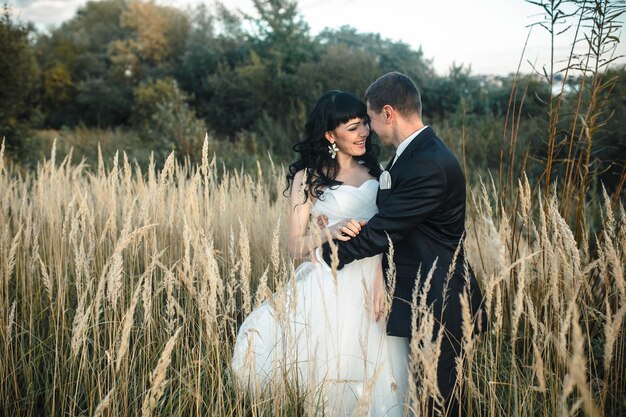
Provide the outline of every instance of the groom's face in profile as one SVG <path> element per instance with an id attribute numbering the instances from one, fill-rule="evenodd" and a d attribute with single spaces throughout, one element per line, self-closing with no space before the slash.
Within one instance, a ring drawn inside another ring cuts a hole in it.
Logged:
<path id="1" fill-rule="evenodd" d="M 380 140 L 384 145 L 388 146 L 392 144 L 391 136 L 389 130 L 388 121 L 382 111 L 380 113 L 376 113 L 376 111 L 371 108 L 369 101 L 366 103 L 367 107 L 367 112 L 370 119 L 370 124 L 371 128 L 378 136 Z"/>

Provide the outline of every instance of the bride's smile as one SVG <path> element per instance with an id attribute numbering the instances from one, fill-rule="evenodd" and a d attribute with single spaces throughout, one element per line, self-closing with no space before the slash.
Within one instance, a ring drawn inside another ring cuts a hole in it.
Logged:
<path id="1" fill-rule="evenodd" d="M 332 131 L 327 132 L 326 136 L 329 142 L 334 142 L 337 146 L 339 152 L 351 157 L 363 155 L 366 151 L 366 140 L 370 133 L 370 128 L 367 120 L 360 118 L 354 118 L 338 126 Z"/>

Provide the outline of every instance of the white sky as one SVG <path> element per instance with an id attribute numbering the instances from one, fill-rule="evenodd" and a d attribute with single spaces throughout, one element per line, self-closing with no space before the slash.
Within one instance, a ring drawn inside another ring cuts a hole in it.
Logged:
<path id="1" fill-rule="evenodd" d="M 542 19 L 539 8 L 520 0 L 304 0 L 298 0 L 300 12 L 314 34 L 327 27 L 334 28 L 344 25 L 352 26 L 360 32 L 380 33 L 382 37 L 405 42 L 415 49 L 421 46 L 426 58 L 431 59 L 438 74 L 445 75 L 453 63 L 471 65 L 473 74 L 485 74 L 504 75 L 516 71 L 529 31 L 529 25 Z M 87 0 L 8 0 L 18 20 L 34 22 L 40 28 L 55 26 L 73 16 L 78 8 Z M 521 72 L 530 72 L 532 67 L 525 61 L 532 61 L 538 69 L 549 62 L 549 39 L 547 31 L 537 26 L 532 29 L 521 68 Z M 569 55 L 572 36 L 565 34 L 557 39 L 556 54 L 561 60 Z M 231 10 L 239 9 L 251 13 L 255 12 L 251 0 L 223 0 L 224 4 Z M 183 8 L 199 0 L 158 0 L 157 3 L 172 5 Z M 626 55 L 626 30 L 622 29 L 616 55 Z M 626 58 L 621 58 L 619 64 L 626 65 Z M 622 15 L 620 21 L 624 21 L 626 16 Z"/>

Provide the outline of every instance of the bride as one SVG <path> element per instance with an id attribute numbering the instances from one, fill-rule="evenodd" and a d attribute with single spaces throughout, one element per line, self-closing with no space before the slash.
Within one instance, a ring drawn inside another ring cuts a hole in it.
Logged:
<path id="1" fill-rule="evenodd" d="M 289 254 L 296 259 L 311 257 L 296 269 L 295 280 L 255 310 L 245 319 L 238 332 L 231 366 L 237 381 L 256 395 L 285 380 L 297 385 L 314 404 L 317 413 L 329 416 L 403 416 L 408 374 L 408 339 L 386 336 L 384 320 L 378 320 L 380 308 L 376 291 L 382 291 L 381 254 L 353 262 L 339 271 L 333 271 L 315 258 L 314 250 L 328 239 L 347 240 L 357 235 L 364 224 L 377 212 L 376 197 L 381 169 L 376 158 L 378 148 L 372 143 L 365 104 L 349 93 L 330 90 L 319 98 L 305 125 L 305 139 L 293 148 L 301 155 L 289 168 L 291 210 L 288 239 Z M 310 219 L 326 216 L 328 225 L 321 233 L 310 226 Z"/>

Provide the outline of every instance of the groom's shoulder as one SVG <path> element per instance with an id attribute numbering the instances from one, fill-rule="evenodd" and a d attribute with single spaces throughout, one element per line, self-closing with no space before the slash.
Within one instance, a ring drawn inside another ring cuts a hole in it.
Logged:
<path id="1" fill-rule="evenodd" d="M 421 148 L 415 155 L 419 158 L 433 158 L 439 160 L 439 159 L 443 160 L 451 158 L 449 157 L 455 158 L 454 155 L 445 143 L 431 128 L 430 134 L 423 139 L 423 144 Z"/>
<path id="2" fill-rule="evenodd" d="M 434 131 L 426 138 L 426 142 L 420 152 L 415 153 L 419 165 L 435 167 L 446 172 L 455 171 L 460 169 L 460 164 L 456 156 L 439 136 Z"/>

